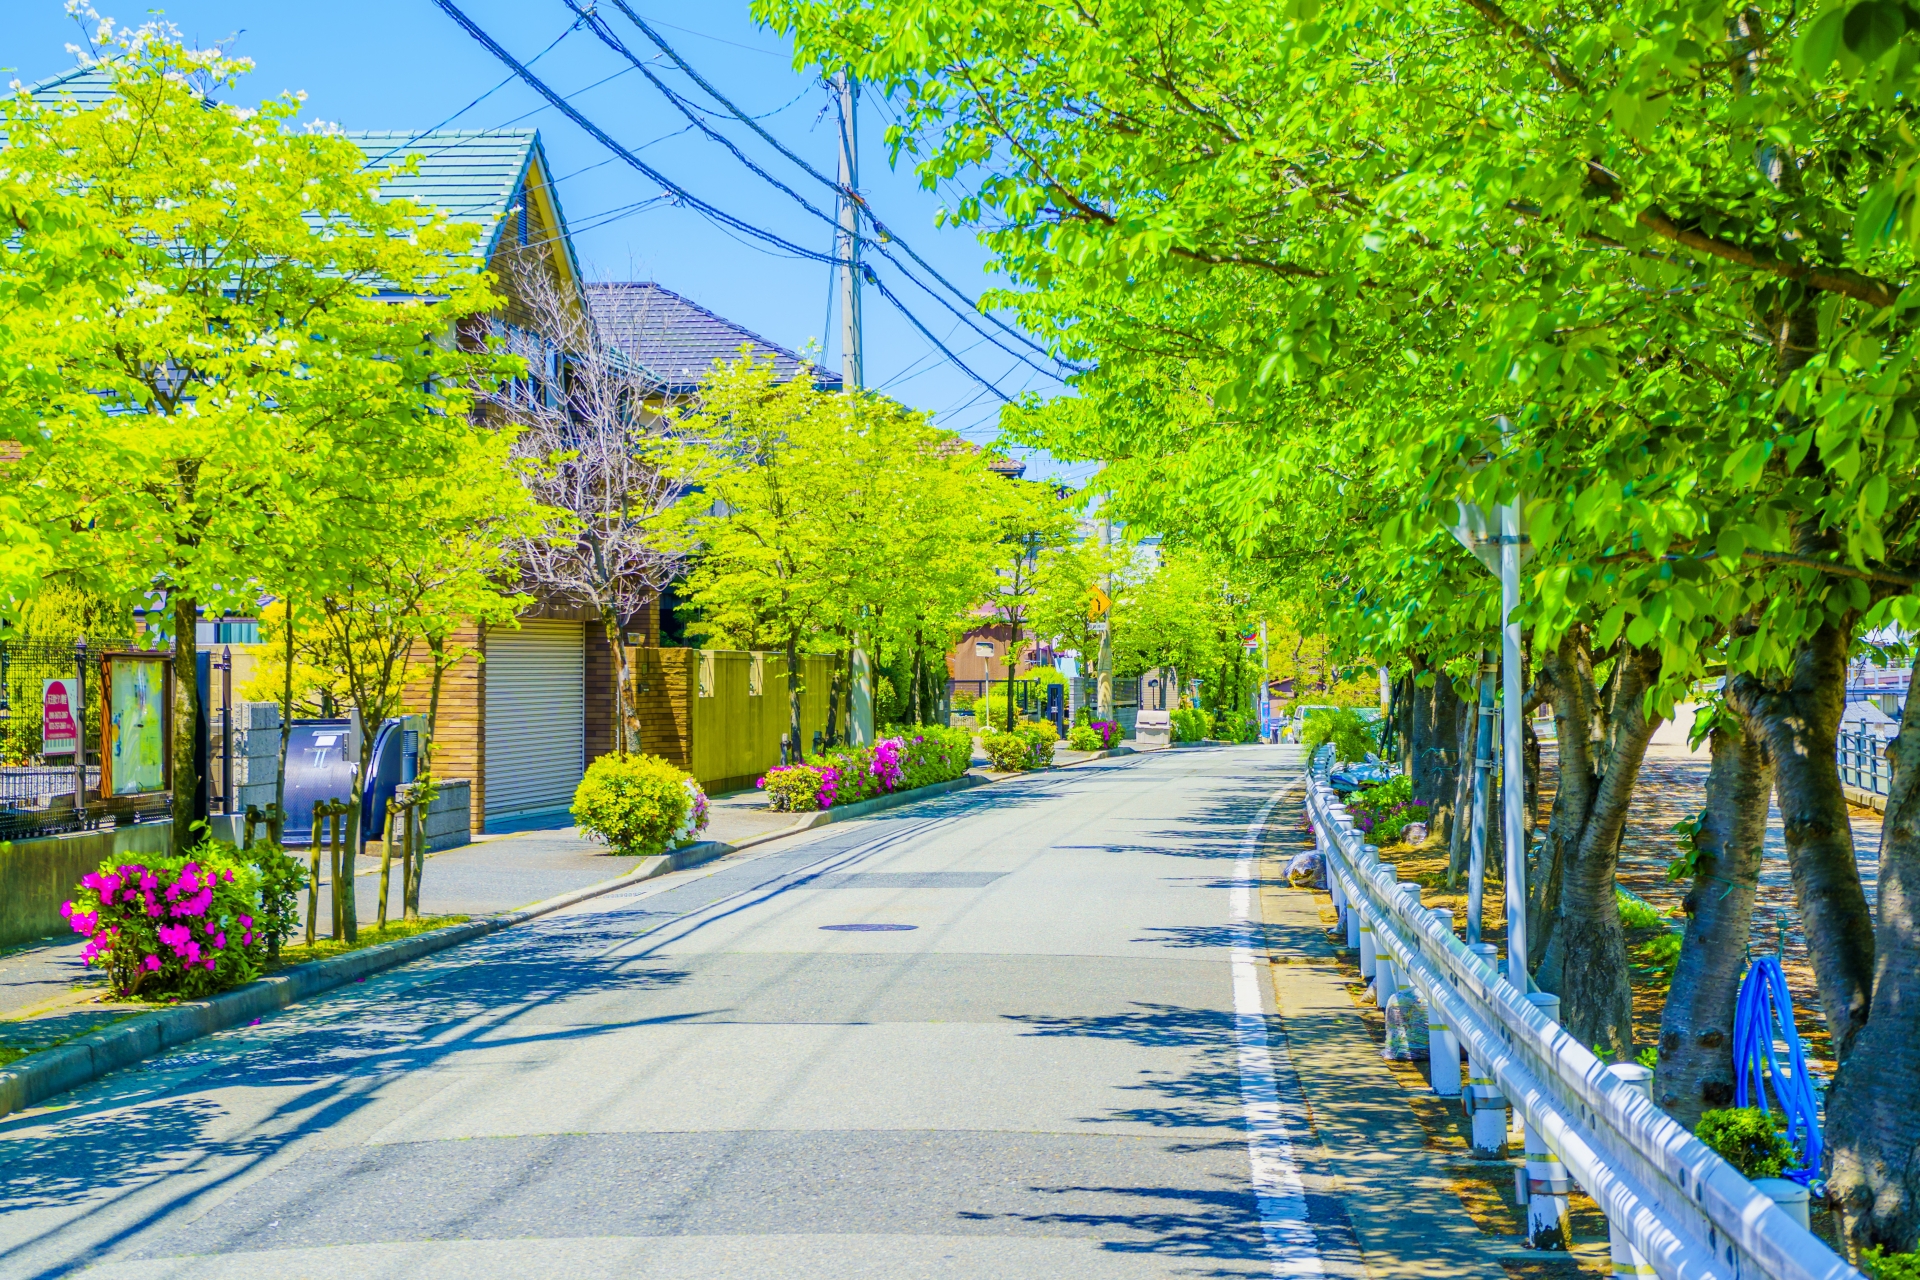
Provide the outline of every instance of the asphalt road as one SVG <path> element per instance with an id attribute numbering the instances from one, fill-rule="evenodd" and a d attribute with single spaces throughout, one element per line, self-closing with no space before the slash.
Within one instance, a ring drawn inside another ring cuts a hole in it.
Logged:
<path id="1" fill-rule="evenodd" d="M 1344 1233 L 1337 1209 L 1303 1188 L 1290 1146 L 1306 1129 L 1283 1043 L 1268 1035 L 1264 967 L 1249 918 L 1251 827 L 1299 767 L 1293 747 L 1170 751 L 1035 775 L 823 829 L 619 893 L 429 958 L 133 1068 L 0 1125 L 0 1275 L 247 1276 L 542 1277 L 1118 1277 L 1309 1275 Z"/>

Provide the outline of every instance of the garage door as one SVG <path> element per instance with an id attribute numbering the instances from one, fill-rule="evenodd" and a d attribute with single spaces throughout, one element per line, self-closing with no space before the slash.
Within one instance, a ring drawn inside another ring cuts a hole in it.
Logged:
<path id="1" fill-rule="evenodd" d="M 569 806 L 584 770 L 584 638 L 582 624 L 527 620 L 516 630 L 489 630 L 485 641 L 485 817 L 487 821 Z"/>

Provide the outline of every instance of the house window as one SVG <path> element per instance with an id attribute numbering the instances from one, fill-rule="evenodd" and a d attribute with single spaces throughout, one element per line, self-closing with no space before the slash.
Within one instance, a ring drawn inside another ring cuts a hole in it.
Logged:
<path id="1" fill-rule="evenodd" d="M 203 645 L 243 645 L 260 643 L 258 620 L 228 617 L 209 621 L 199 621 L 196 625 L 196 643 Z"/>

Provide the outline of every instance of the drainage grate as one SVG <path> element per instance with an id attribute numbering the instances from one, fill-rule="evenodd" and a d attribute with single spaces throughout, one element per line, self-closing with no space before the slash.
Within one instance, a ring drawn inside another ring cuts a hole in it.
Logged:
<path id="1" fill-rule="evenodd" d="M 848 924 L 820 926 L 823 931 L 862 932 L 914 931 L 918 926 L 906 924 L 878 923 Z"/>
<path id="2" fill-rule="evenodd" d="M 859 888 L 882 889 L 934 888 L 970 889 L 986 887 L 1008 873 L 970 872 L 849 872 L 822 874 L 793 886 L 802 889 L 848 889 Z"/>

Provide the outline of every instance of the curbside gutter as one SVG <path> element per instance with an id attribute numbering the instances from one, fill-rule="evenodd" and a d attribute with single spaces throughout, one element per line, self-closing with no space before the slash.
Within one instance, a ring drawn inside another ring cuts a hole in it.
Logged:
<path id="1" fill-rule="evenodd" d="M 518 909 L 287 969 L 226 992 L 142 1014 L 52 1048 L 35 1052 L 0 1070 L 0 1117 L 8 1116 L 109 1073 L 207 1035 L 253 1021 L 331 989 L 643 881 L 696 866 L 800 832 L 987 784 L 996 780 L 970 773 L 960 778 L 803 816 L 794 824 L 732 843 L 707 840 L 644 860 L 625 874 Z"/>

